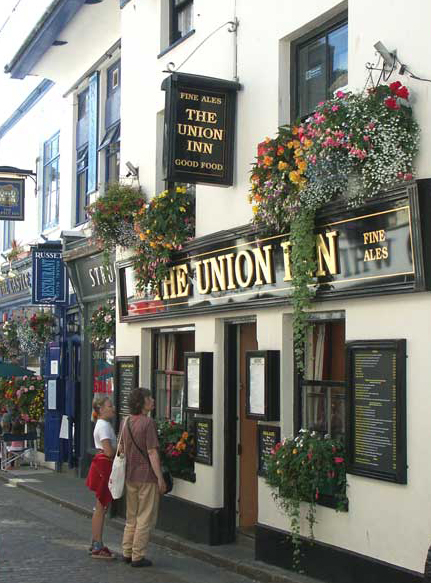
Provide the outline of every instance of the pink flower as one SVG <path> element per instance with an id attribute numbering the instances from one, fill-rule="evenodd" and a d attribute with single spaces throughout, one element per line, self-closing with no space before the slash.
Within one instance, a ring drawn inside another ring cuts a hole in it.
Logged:
<path id="1" fill-rule="evenodd" d="M 23 414 L 21 415 L 22 419 L 26 422 L 29 422 L 30 418 L 28 414 Z"/>
<path id="2" fill-rule="evenodd" d="M 375 124 L 374 122 L 370 122 L 368 125 L 368 128 L 372 130 L 373 128 L 374 130 Z"/>
<path id="3" fill-rule="evenodd" d="M 364 138 L 363 136 L 364 141 L 369 141 L 370 140 L 370 136 L 365 135 Z"/>
<path id="4" fill-rule="evenodd" d="M 23 380 L 27 380 L 28 377 L 27 376 L 23 376 Z"/>
<path id="5" fill-rule="evenodd" d="M 42 380 L 42 376 L 38 375 L 40 376 L 37 376 L 37 380 L 40 381 Z"/>
<path id="6" fill-rule="evenodd" d="M 336 92 L 336 97 L 341 99 L 341 98 L 345 97 L 346 94 L 342 91 L 340 90 Z"/>
<path id="7" fill-rule="evenodd" d="M 324 105 L 325 102 L 324 101 L 320 101 L 318 104 L 318 106 L 320 106 Z"/>
<path id="8" fill-rule="evenodd" d="M 404 180 L 407 181 L 411 180 L 413 179 L 413 175 L 410 173 L 406 173 L 404 176 Z"/>
<path id="9" fill-rule="evenodd" d="M 16 393 L 16 395 L 19 399 L 20 398 L 22 390 L 21 392 L 21 389 L 18 389 Z"/>
<path id="10" fill-rule="evenodd" d="M 333 113 L 334 112 L 338 111 L 339 107 L 338 105 L 333 105 L 331 109 L 332 109 Z"/>
<path id="11" fill-rule="evenodd" d="M 339 464 L 345 463 L 344 462 L 344 458 L 342 457 L 334 457 L 334 463 Z"/>
<path id="12" fill-rule="evenodd" d="M 34 391 L 35 389 L 34 385 L 32 385 L 29 387 L 29 391 Z"/>
<path id="13" fill-rule="evenodd" d="M 24 387 L 23 391 L 26 393 L 27 393 L 29 389 L 27 388 L 29 387 Z"/>

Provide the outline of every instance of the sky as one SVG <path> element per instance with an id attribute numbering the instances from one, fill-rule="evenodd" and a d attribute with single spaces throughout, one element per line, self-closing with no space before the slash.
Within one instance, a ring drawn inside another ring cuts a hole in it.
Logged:
<path id="1" fill-rule="evenodd" d="M 21 45 L 52 0 L 0 0 L 0 125 L 9 117 L 28 95 L 43 79 L 39 77 L 27 77 L 23 80 L 17 80 L 11 79 L 9 74 L 4 73 L 4 66 L 8 64 Z"/>

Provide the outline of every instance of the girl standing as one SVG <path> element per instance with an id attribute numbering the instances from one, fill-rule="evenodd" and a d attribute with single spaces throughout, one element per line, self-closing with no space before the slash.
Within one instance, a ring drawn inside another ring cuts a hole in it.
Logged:
<path id="1" fill-rule="evenodd" d="M 105 396 L 97 397 L 93 400 L 93 406 L 94 412 L 97 416 L 97 420 L 93 434 L 95 447 L 98 451 L 92 462 L 87 478 L 86 483 L 89 489 L 95 492 L 96 496 L 96 505 L 92 519 L 92 539 L 91 554 L 92 558 L 107 559 L 114 559 L 115 557 L 102 541 L 103 530 L 105 515 L 112 498 L 108 487 L 108 483 L 116 450 L 116 437 L 110 421 L 114 418 L 115 410 L 109 397 Z"/>

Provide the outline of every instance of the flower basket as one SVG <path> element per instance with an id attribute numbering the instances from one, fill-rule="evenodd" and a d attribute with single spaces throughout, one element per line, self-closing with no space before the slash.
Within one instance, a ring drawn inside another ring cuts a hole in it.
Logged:
<path id="1" fill-rule="evenodd" d="M 116 321 L 115 312 L 115 304 L 114 300 L 108 300 L 105 305 L 101 305 L 93 312 L 87 330 L 90 337 L 90 340 L 95 348 L 102 351 L 108 344 L 114 340 L 115 336 Z"/>
<path id="2" fill-rule="evenodd" d="M 17 323 L 17 335 L 21 352 L 31 356 L 39 356 L 43 354 L 47 343 L 55 339 L 55 333 L 56 321 L 54 315 L 50 312 L 39 312 L 34 314 L 29 320 L 25 320 Z"/>
<path id="3" fill-rule="evenodd" d="M 161 464 L 171 472 L 172 476 L 192 481 L 194 481 L 194 464 L 195 454 L 194 439 L 192 435 L 185 431 L 183 426 L 172 421 L 158 421 L 157 426 L 158 436 L 160 447 Z"/>
<path id="4" fill-rule="evenodd" d="M 341 441 L 321 436 L 316 433 L 302 429 L 297 437 L 293 439 L 284 440 L 276 445 L 267 459 L 267 472 L 266 481 L 273 490 L 273 497 L 290 518 L 292 542 L 294 549 L 294 567 L 298 569 L 300 565 L 300 531 L 301 501 L 308 504 L 307 519 L 310 531 L 310 537 L 314 538 L 313 528 L 316 521 L 316 505 L 323 496 L 329 496 L 333 497 L 335 508 L 339 510 L 345 510 L 347 506 L 346 487 L 346 471 L 344 447 Z"/>
<path id="5" fill-rule="evenodd" d="M 44 417 L 44 400 L 45 384 L 42 376 L 23 376 L 25 377 L 0 378 L 0 410 L 9 412 L 13 420 L 21 420 L 26 423 L 37 423 Z"/>

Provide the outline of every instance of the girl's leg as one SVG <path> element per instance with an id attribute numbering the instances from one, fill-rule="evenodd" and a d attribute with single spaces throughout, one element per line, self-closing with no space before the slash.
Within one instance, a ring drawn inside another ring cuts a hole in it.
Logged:
<path id="1" fill-rule="evenodd" d="M 102 541 L 104 522 L 106 510 L 100 502 L 100 501 L 96 499 L 96 506 L 92 518 L 92 541 L 98 543 L 101 545 Z"/>

